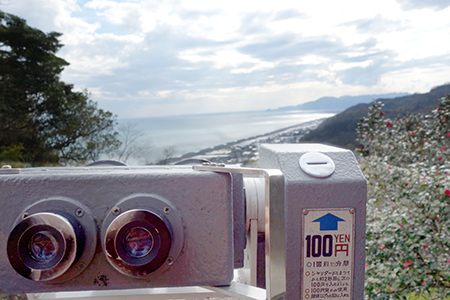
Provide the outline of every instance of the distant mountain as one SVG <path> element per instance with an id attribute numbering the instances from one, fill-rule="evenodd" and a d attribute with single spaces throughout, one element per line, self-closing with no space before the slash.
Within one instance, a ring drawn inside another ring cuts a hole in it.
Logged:
<path id="1" fill-rule="evenodd" d="M 386 94 L 379 94 L 369 95 L 353 96 L 331 97 L 323 97 L 318 99 L 314 101 L 304 103 L 299 105 L 282 107 L 268 111 L 280 111 L 303 110 L 324 110 L 329 111 L 340 112 L 350 107 L 360 103 L 368 103 L 378 99 L 387 99 L 405 96 L 411 94 L 407 93 L 388 93 Z"/>
<path id="2" fill-rule="evenodd" d="M 324 121 L 319 127 L 305 135 L 300 142 L 315 142 L 328 144 L 347 148 L 352 150 L 357 147 L 356 141 L 357 135 L 356 131 L 357 125 L 361 118 L 367 115 L 368 109 L 374 102 L 358 104 L 349 108 L 342 112 Z M 450 83 L 433 88 L 427 93 L 421 94 L 417 93 L 412 95 L 394 98 L 395 99 L 377 99 L 384 103 L 383 110 L 388 118 L 395 118 L 403 116 L 406 113 L 418 113 L 427 114 L 439 105 L 439 99 L 444 96 L 450 94 Z"/>

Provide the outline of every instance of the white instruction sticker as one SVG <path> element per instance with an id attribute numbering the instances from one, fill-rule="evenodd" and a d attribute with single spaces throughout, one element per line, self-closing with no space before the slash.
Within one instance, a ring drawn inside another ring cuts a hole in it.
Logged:
<path id="1" fill-rule="evenodd" d="M 354 258 L 354 237 L 355 233 L 354 224 L 354 220 L 355 212 L 353 208 L 338 209 L 334 208 L 328 209 L 305 209 L 303 212 L 303 218 L 302 223 L 303 233 L 302 284 L 301 289 L 302 299 L 307 300 L 311 299 L 322 300 L 350 300 L 352 295 Z"/>

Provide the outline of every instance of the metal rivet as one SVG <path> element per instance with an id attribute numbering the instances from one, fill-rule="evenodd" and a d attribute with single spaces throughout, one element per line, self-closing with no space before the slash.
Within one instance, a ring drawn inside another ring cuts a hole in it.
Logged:
<path id="1" fill-rule="evenodd" d="M 169 214 L 170 212 L 170 208 L 166 206 L 167 207 L 164 207 L 163 211 L 165 212 L 163 213 Z"/>
<path id="2" fill-rule="evenodd" d="M 167 259 L 167 261 L 168 265 L 172 265 L 174 262 L 173 258 L 169 256 Z"/>
<path id="3" fill-rule="evenodd" d="M 304 215 L 307 215 L 309 213 L 308 209 L 304 209 L 303 212 Z"/>
<path id="4" fill-rule="evenodd" d="M 355 212 L 355 210 L 356 209 L 353 208 L 349 209 L 349 212 L 352 214 L 356 213 Z"/>
<path id="5" fill-rule="evenodd" d="M 23 219 L 29 216 L 29 215 L 26 211 L 24 214 L 23 212 L 22 219 Z"/>
<path id="6" fill-rule="evenodd" d="M 75 211 L 75 215 L 78 217 L 82 217 L 84 214 L 84 210 L 80 208 L 79 208 Z"/>

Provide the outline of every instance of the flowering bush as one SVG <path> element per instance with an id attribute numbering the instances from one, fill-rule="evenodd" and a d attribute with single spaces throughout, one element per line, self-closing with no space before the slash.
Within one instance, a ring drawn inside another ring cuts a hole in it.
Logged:
<path id="1" fill-rule="evenodd" d="M 409 115 L 393 120 L 386 118 L 382 110 L 382 104 L 376 101 L 370 109 L 368 116 L 362 119 L 358 126 L 360 162 L 369 184 L 367 220 L 366 284 L 366 299 L 408 299 L 412 292 L 429 295 L 432 299 L 441 299 L 450 296 L 450 140 L 450 94 L 440 100 L 440 106 L 428 115 Z"/>

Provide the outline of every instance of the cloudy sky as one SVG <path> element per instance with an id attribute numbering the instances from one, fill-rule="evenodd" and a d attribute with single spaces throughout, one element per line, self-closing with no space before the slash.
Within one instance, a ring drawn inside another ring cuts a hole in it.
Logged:
<path id="1" fill-rule="evenodd" d="M 62 79 L 80 89 L 87 88 L 100 107 L 110 110 L 121 118 L 129 118 L 228 111 L 260 110 L 298 104 L 327 96 L 357 95 L 396 92 L 427 92 L 431 87 L 450 82 L 450 0 L 380 0 L 374 1 L 352 0 L 278 0 L 274 1 L 234 0 L 221 1 L 203 0 L 0 0 L 0 10 L 17 15 L 27 20 L 28 24 L 46 32 L 55 31 L 63 33 L 61 39 L 64 46 L 58 54 L 71 64 L 63 73 Z"/>

